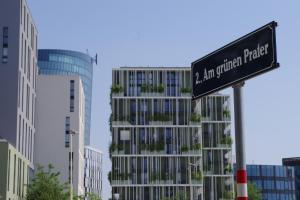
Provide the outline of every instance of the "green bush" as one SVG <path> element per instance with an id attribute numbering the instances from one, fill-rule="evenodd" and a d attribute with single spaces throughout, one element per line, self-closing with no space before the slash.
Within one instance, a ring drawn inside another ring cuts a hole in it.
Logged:
<path id="1" fill-rule="evenodd" d="M 201 144 L 199 143 L 195 144 L 192 146 L 193 151 L 194 150 L 201 150 Z"/>
<path id="2" fill-rule="evenodd" d="M 199 181 L 202 181 L 202 172 L 200 171 L 196 171 L 198 172 L 193 172 L 192 175 L 192 179 Z"/>
<path id="3" fill-rule="evenodd" d="M 181 147 L 181 152 L 187 152 L 189 149 L 187 145 L 185 145 Z"/>
<path id="4" fill-rule="evenodd" d="M 232 145 L 232 140 L 231 136 L 228 135 L 227 137 L 227 135 L 223 137 L 220 142 L 222 144 Z"/>
<path id="5" fill-rule="evenodd" d="M 228 110 L 224 110 L 223 112 L 223 116 L 226 117 L 230 117 L 230 111 Z"/>
<path id="6" fill-rule="evenodd" d="M 116 84 L 111 87 L 111 92 L 114 93 L 118 93 L 123 91 L 123 90 L 122 86 L 118 85 L 116 85 Z"/>
<path id="7" fill-rule="evenodd" d="M 183 88 L 185 87 L 181 88 L 181 93 L 191 93 L 192 92 L 191 88 Z"/>
<path id="8" fill-rule="evenodd" d="M 145 93 L 148 92 L 152 93 L 154 92 L 163 93 L 164 91 L 164 86 L 165 85 L 161 84 L 157 86 L 154 86 L 146 84 L 142 84 L 141 87 L 141 92 Z"/>
<path id="9" fill-rule="evenodd" d="M 201 120 L 201 115 L 199 114 L 193 113 L 191 116 L 190 120 L 193 122 L 200 122 Z"/>

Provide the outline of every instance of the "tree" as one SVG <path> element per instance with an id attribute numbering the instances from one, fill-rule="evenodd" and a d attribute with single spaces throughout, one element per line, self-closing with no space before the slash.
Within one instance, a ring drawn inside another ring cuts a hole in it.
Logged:
<path id="1" fill-rule="evenodd" d="M 248 191 L 248 199 L 251 200 L 262 200 L 262 195 L 261 191 L 254 183 L 250 182 L 247 183 Z M 235 185 L 235 192 L 236 190 L 236 183 Z M 236 192 L 235 193 L 236 195 Z"/>
<path id="2" fill-rule="evenodd" d="M 248 196 L 249 200 L 262 200 L 262 196 L 261 191 L 256 185 L 250 182 L 248 182 Z"/>
<path id="3" fill-rule="evenodd" d="M 47 171 L 44 171 L 44 169 L 42 166 L 38 166 L 34 177 L 30 184 L 28 186 L 26 200 L 67 200 L 69 196 L 68 185 L 66 184 L 61 184 L 59 181 L 59 177 L 60 173 L 54 171 L 54 167 L 50 164 Z"/>

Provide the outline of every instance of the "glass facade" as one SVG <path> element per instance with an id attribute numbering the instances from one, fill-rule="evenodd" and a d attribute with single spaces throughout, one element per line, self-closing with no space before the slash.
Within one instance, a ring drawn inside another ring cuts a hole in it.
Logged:
<path id="1" fill-rule="evenodd" d="M 247 173 L 248 181 L 253 183 L 261 190 L 262 194 L 262 200 L 296 200 L 295 193 L 295 175 L 293 167 L 278 166 L 268 165 L 247 165 Z M 235 173 L 236 175 L 236 167 L 234 167 Z"/>
<path id="2" fill-rule="evenodd" d="M 92 89 L 93 69 L 93 64 L 92 59 L 89 55 L 82 53 L 73 51 L 63 50 L 53 50 L 43 49 L 38 51 L 38 60 L 39 74 L 48 75 L 79 75 L 82 81 L 84 90 L 85 98 L 85 143 L 87 146 L 90 142 L 90 132 L 91 110 Z"/>
<path id="3" fill-rule="evenodd" d="M 300 157 L 294 157 L 292 158 L 283 158 L 282 161 L 283 165 L 286 166 L 290 166 L 294 168 L 295 174 L 295 182 L 296 198 L 298 200 L 300 200 Z"/>

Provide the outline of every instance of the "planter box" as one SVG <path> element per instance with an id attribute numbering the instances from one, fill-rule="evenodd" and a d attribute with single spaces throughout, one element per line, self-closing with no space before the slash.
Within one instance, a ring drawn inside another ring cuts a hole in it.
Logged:
<path id="1" fill-rule="evenodd" d="M 218 144 L 217 147 L 222 148 L 231 148 L 231 145 L 227 144 Z"/>
<path id="2" fill-rule="evenodd" d="M 124 96 L 124 93 L 122 92 L 118 92 L 120 93 L 112 93 L 112 97 L 119 97 Z"/>
<path id="3" fill-rule="evenodd" d="M 173 121 L 165 121 L 161 123 L 164 125 L 173 125 Z"/>
<path id="4" fill-rule="evenodd" d="M 191 97 L 191 93 L 181 93 L 181 96 L 184 97 Z"/>
<path id="5" fill-rule="evenodd" d="M 150 151 L 146 150 L 141 150 L 141 154 L 145 155 L 150 154 Z"/>
<path id="6" fill-rule="evenodd" d="M 192 180 L 192 184 L 202 184 L 202 181 L 196 180 Z"/>
<path id="7" fill-rule="evenodd" d="M 124 155 L 125 154 L 125 150 L 119 150 L 118 153 L 120 155 Z"/>
<path id="8" fill-rule="evenodd" d="M 144 97 L 160 96 L 162 96 L 164 95 L 164 93 L 158 93 L 152 92 L 154 93 L 150 92 L 141 92 L 140 95 Z"/>
<path id="9" fill-rule="evenodd" d="M 202 151 L 200 150 L 193 150 L 189 151 L 189 154 L 196 155 L 201 155 L 202 153 Z"/>
<path id="10" fill-rule="evenodd" d="M 129 125 L 131 124 L 127 121 L 112 121 L 112 125 L 115 126 L 117 126 L 120 125 L 118 126 L 123 125 Z"/>
<path id="11" fill-rule="evenodd" d="M 161 125 L 161 121 L 149 121 L 149 125 Z"/>
<path id="12" fill-rule="evenodd" d="M 198 121 L 191 121 L 190 120 L 189 125 L 201 125 L 201 120 L 200 122 Z"/>
<path id="13" fill-rule="evenodd" d="M 129 179 L 127 180 L 120 180 L 119 183 L 121 185 L 126 185 L 131 184 L 131 180 Z"/>
<path id="14" fill-rule="evenodd" d="M 165 154 L 165 151 L 163 150 L 159 151 L 156 151 L 153 153 L 161 155 Z"/>
<path id="15" fill-rule="evenodd" d="M 118 152 L 119 151 L 115 150 L 110 154 L 115 155 L 119 154 L 118 153 Z"/>

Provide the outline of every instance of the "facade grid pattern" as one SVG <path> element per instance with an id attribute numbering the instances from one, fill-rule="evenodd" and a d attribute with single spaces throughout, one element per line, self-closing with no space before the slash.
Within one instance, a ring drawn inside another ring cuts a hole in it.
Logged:
<path id="1" fill-rule="evenodd" d="M 229 109 L 229 97 L 220 95 L 206 98 L 205 103 L 191 101 L 191 73 L 190 68 L 125 68 L 114 69 L 112 75 L 111 101 L 112 113 L 110 120 L 112 136 L 112 142 L 110 146 L 110 154 L 112 162 L 112 170 L 109 175 L 112 187 L 112 196 L 119 194 L 121 199 L 128 200 L 142 199 L 147 200 L 170 199 L 211 199 L 218 199 L 232 195 L 233 177 L 231 163 L 231 144 L 225 144 L 218 146 L 217 143 L 224 143 L 226 136 L 230 137 L 230 119 L 223 116 L 222 112 Z M 210 190 L 212 186 L 216 193 L 205 194 L 205 189 Z M 208 134 L 202 129 L 209 126 Z M 205 114 L 203 120 L 201 120 L 203 114 Z"/>

